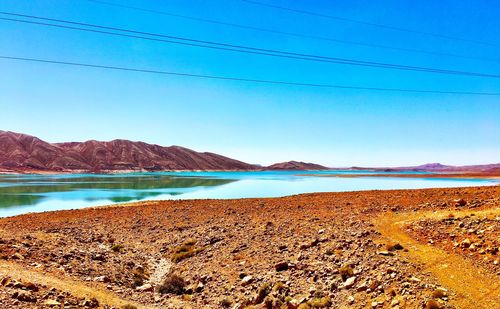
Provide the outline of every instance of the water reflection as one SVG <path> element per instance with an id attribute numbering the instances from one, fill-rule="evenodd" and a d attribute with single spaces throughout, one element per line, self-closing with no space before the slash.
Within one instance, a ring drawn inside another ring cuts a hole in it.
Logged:
<path id="1" fill-rule="evenodd" d="M 106 199 L 114 203 L 134 201 L 153 197 L 164 194 L 177 195 L 198 188 L 218 186 L 230 183 L 236 180 L 201 177 L 180 177 L 165 175 L 152 176 L 146 175 L 115 176 L 109 175 L 98 176 L 66 177 L 56 175 L 52 176 L 30 176 L 0 176 L 0 208 L 35 205 L 48 198 L 57 198 L 63 200 L 73 200 L 94 201 Z"/>

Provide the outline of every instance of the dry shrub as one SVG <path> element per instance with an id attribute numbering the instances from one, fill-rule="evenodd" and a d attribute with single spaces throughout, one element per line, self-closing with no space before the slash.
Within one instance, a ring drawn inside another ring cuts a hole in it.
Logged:
<path id="1" fill-rule="evenodd" d="M 161 294 L 173 294 L 180 295 L 184 294 L 185 290 L 186 284 L 185 280 L 181 277 L 175 274 L 171 274 L 167 276 L 167 277 L 163 282 L 162 284 L 158 286 L 157 291 Z"/>

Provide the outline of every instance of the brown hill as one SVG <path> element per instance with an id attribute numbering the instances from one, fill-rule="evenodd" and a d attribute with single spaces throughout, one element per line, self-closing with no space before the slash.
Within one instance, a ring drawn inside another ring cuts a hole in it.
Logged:
<path id="1" fill-rule="evenodd" d="M 312 163 L 301 162 L 295 161 L 289 161 L 287 162 L 277 163 L 269 166 L 265 169 L 274 170 L 326 170 L 330 168 L 324 166 Z"/>
<path id="2" fill-rule="evenodd" d="M 0 169 L 19 172 L 30 171 L 64 172 L 83 171 L 94 172 L 117 171 L 154 171 L 177 170 L 253 170 L 258 169 L 256 166 L 209 152 L 198 152 L 185 148 L 177 146 L 164 147 L 142 142 L 134 142 L 126 140 L 115 140 L 108 142 L 94 141 L 63 143 L 49 143 L 28 135 L 5 131 L 0 131 Z"/>

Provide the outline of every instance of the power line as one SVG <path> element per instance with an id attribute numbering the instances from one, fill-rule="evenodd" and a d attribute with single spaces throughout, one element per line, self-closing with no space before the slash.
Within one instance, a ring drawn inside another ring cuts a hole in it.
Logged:
<path id="1" fill-rule="evenodd" d="M 0 59 L 6 60 L 32 62 L 70 66 L 93 68 L 112 70 L 134 72 L 154 74 L 199 78 L 206 79 L 234 81 L 265 84 L 284 85 L 307 87 L 344 89 L 389 92 L 402 92 L 421 93 L 444 94 L 467 95 L 496 96 L 500 96 L 500 93 L 479 92 L 457 91 L 422 90 L 416 89 L 392 88 L 368 87 L 330 84 L 325 84 L 298 82 L 293 82 L 274 80 L 258 79 L 234 77 L 224 76 L 195 74 L 167 71 L 144 69 L 127 67 L 103 65 L 84 63 L 60 61 L 35 58 L 30 58 L 6 56 L 0 55 Z"/>
<path id="2" fill-rule="evenodd" d="M 309 61 L 359 66 L 412 71 L 431 73 L 469 76 L 493 78 L 500 78 L 500 75 L 484 73 L 452 70 L 396 64 L 360 60 L 344 58 L 323 56 L 270 49 L 258 48 L 248 46 L 229 44 L 211 41 L 192 39 L 184 37 L 174 36 L 113 27 L 108 27 L 99 25 L 56 19 L 27 15 L 5 12 L 0 12 L 0 14 L 26 17 L 41 20 L 48 20 L 66 24 L 79 25 L 101 29 L 107 29 L 129 33 L 134 33 L 135 35 L 91 29 L 32 21 L 7 18 L 0 18 L 2 20 L 26 23 L 75 30 L 139 39 L 198 47 L 252 54 Z M 168 39 L 162 39 L 147 37 L 135 34 L 144 34 L 150 36 L 159 37 Z"/>
<path id="3" fill-rule="evenodd" d="M 241 0 L 241 1 L 260 6 L 281 10 L 292 12 L 300 14 L 318 17 L 340 21 L 376 27 L 391 30 L 403 32 L 420 34 L 425 35 L 452 40 L 460 41 L 478 44 L 491 46 L 500 47 L 500 44 L 458 37 L 423 31 L 416 30 L 382 24 L 364 21 L 353 19 L 337 16 L 326 14 L 303 10 L 271 4 L 266 3 L 258 1 L 250 0 Z"/>
<path id="4" fill-rule="evenodd" d="M 475 60 L 496 62 L 500 62 L 500 59 L 478 57 L 441 52 L 409 48 L 391 46 L 379 44 L 368 43 L 338 39 L 329 37 L 305 34 L 293 32 L 272 29 L 234 23 L 226 22 L 218 20 L 196 17 L 178 14 L 157 10 L 150 9 L 98 0 L 86 0 L 93 3 L 139 11 L 172 17 L 226 26 L 237 28 L 270 33 L 308 39 L 326 41 L 344 44 L 378 48 L 392 50 L 415 53 L 420 53 L 439 56 L 451 57 Z"/>

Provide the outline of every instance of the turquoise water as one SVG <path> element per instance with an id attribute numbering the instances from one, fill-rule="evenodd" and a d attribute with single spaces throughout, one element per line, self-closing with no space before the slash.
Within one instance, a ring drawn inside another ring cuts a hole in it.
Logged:
<path id="1" fill-rule="evenodd" d="M 84 174 L 44 175 L 0 175 L 0 217 L 11 216 L 25 213 L 78 208 L 144 200 L 180 199 L 233 198 L 260 197 L 275 197 L 302 193 L 352 191 L 378 189 L 406 189 L 487 185 L 495 184 L 495 181 L 472 179 L 370 177 L 348 178 L 304 176 L 299 174 L 343 174 L 370 173 L 365 171 L 260 171 L 258 172 L 183 172 L 137 173 L 110 175 Z"/>

